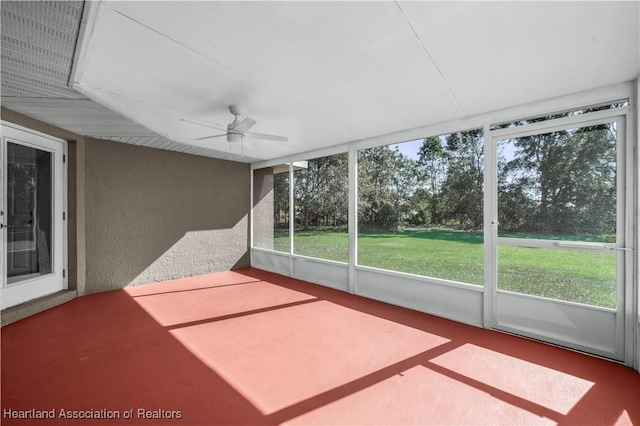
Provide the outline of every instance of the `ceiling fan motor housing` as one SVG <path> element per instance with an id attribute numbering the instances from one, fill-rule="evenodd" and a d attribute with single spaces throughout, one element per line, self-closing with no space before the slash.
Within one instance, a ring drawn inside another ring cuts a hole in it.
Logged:
<path id="1" fill-rule="evenodd" d="M 246 111 L 246 108 L 243 107 L 238 105 L 231 105 L 228 107 L 230 112 L 237 117 L 240 116 L 244 116 Z"/>

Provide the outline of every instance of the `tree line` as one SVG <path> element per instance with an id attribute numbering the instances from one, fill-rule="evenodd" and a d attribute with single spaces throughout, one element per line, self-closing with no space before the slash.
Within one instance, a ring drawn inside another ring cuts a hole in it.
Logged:
<path id="1" fill-rule="evenodd" d="M 615 128 L 610 123 L 505 140 L 498 143 L 498 206 L 500 231 L 512 233 L 606 235 L 615 235 L 616 211 L 616 145 Z M 410 158 L 395 147 L 385 146 L 359 150 L 358 155 L 358 217 L 360 229 L 392 231 L 405 227 L 443 228 L 462 230 L 481 230 L 483 226 L 484 154 L 482 129 L 477 129 L 422 139 L 417 158 Z M 346 227 L 348 220 L 348 160 L 345 154 L 308 160 L 308 168 L 294 171 L 295 227 L 303 229 L 329 227 Z M 275 176 L 275 225 L 285 226 L 288 222 L 288 177 L 287 173 Z M 511 126 L 526 124 L 536 120 L 505 124 Z"/>

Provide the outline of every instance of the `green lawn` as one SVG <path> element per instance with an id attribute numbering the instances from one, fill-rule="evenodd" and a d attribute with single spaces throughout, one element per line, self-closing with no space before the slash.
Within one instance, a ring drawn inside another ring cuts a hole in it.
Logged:
<path id="1" fill-rule="evenodd" d="M 484 281 L 483 254 L 483 238 L 481 233 L 469 232 L 439 231 L 406 231 L 395 233 L 361 233 L 358 239 L 358 263 L 363 265 L 462 282 L 473 284 L 482 285 Z"/>
<path id="2" fill-rule="evenodd" d="M 543 249 L 501 246 L 498 255 L 498 288 L 513 291 L 606 307 L 615 307 L 616 265 L 616 253 L 606 253 L 566 250 Z M 483 285 L 484 280 L 483 255 L 483 233 L 440 230 L 407 230 L 393 233 L 360 233 L 358 240 L 358 264 L 368 266 L 479 285 Z M 295 233 L 295 254 L 344 262 L 348 262 L 348 238 L 345 232 L 304 232 Z M 288 251 L 288 235 L 280 235 L 275 238 L 275 249 L 281 251 Z M 587 238 L 575 237 L 576 241 Z"/>

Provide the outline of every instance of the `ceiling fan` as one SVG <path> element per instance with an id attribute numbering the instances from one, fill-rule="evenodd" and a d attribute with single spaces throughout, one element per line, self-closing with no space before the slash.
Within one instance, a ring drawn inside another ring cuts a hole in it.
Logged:
<path id="1" fill-rule="evenodd" d="M 287 142 L 288 138 L 286 137 L 261 133 L 251 132 L 247 131 L 254 126 L 257 122 L 253 119 L 249 117 L 245 117 L 246 109 L 238 105 L 229 105 L 229 110 L 234 116 L 233 122 L 229 123 L 226 127 L 226 133 L 202 137 L 194 140 L 203 140 L 226 136 L 227 140 L 230 144 L 235 143 L 240 143 L 244 145 L 245 138 L 258 139 Z M 207 127 L 223 131 L 225 130 L 222 126 L 202 123 L 185 119 L 180 119 L 182 121 Z M 244 117 L 241 121 L 240 117 Z"/>

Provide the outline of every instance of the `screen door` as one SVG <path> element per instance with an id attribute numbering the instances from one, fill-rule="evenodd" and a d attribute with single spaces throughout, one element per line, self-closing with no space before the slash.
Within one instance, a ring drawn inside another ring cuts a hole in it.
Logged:
<path id="1" fill-rule="evenodd" d="M 492 131 L 487 150 L 492 171 L 489 195 L 489 208 L 485 220 L 488 224 L 489 291 L 492 327 L 619 360 L 624 360 L 624 316 L 626 283 L 629 278 L 631 227 L 628 226 L 627 161 L 624 116 L 613 116 L 608 110 L 597 113 L 540 122 Z"/>

